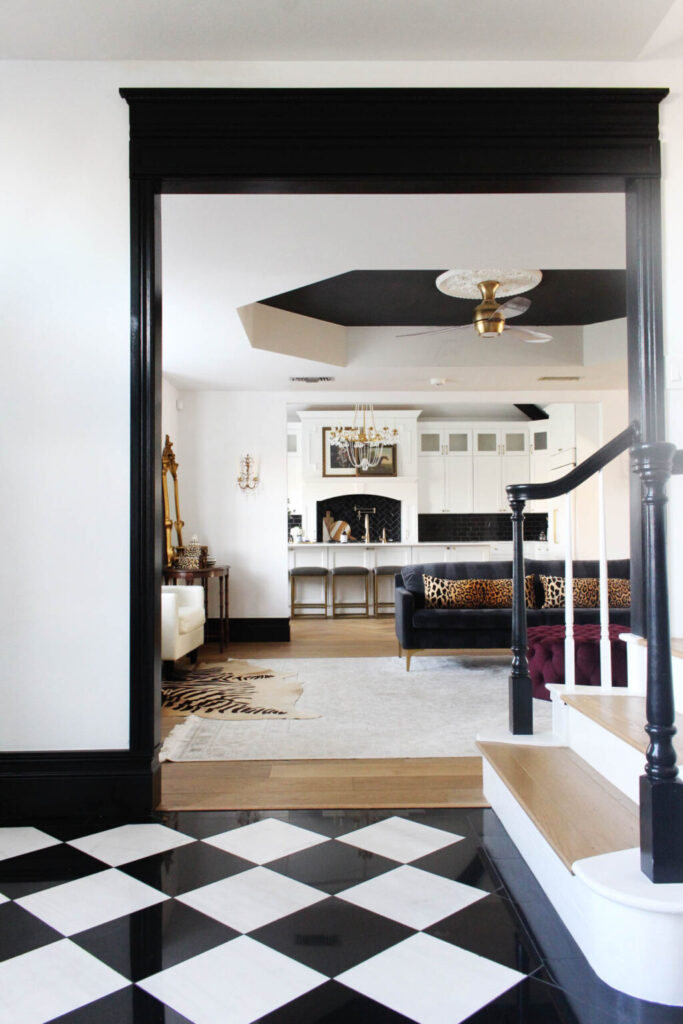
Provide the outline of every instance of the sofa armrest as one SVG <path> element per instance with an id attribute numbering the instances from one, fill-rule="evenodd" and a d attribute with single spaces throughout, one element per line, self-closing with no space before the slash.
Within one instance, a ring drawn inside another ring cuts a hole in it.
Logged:
<path id="1" fill-rule="evenodd" d="M 162 601 L 164 596 L 170 592 L 175 592 L 178 608 L 204 608 L 204 590 L 203 586 L 198 585 L 182 586 L 162 586 Z"/>
<path id="2" fill-rule="evenodd" d="M 415 645 L 414 640 L 413 617 L 415 606 L 415 595 L 402 586 L 396 586 L 395 593 L 395 621 L 396 635 L 403 649 L 412 649 Z"/>

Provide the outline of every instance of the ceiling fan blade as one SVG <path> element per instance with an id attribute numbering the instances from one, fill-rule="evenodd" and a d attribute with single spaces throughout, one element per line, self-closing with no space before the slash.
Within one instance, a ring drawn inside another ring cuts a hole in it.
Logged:
<path id="1" fill-rule="evenodd" d="M 523 327 L 509 327 L 505 326 L 504 331 L 512 331 L 522 340 L 529 343 L 544 343 L 552 340 L 552 336 L 545 333 L 539 332 Z"/>
<path id="2" fill-rule="evenodd" d="M 472 327 L 471 322 L 470 324 L 435 328 L 431 328 L 427 330 L 396 335 L 396 338 L 413 337 L 432 334 L 443 333 L 451 331 L 457 331 Z"/>
<path id="3" fill-rule="evenodd" d="M 497 308 L 496 313 L 503 313 L 506 319 L 512 317 L 522 314 L 531 307 L 531 300 L 522 296 L 515 296 L 504 302 Z"/>

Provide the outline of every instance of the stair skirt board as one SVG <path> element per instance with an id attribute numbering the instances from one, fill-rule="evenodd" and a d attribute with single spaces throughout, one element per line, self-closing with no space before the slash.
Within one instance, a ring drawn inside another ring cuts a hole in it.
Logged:
<path id="1" fill-rule="evenodd" d="M 553 733 L 560 741 L 568 746 L 594 769 L 635 803 L 639 803 L 639 780 L 644 771 L 645 761 L 644 754 L 576 709 L 566 704 L 558 690 L 553 690 Z"/>
<path id="2" fill-rule="evenodd" d="M 683 946 L 683 885 L 653 885 L 640 871 L 638 849 L 605 854 L 577 861 L 570 873 L 484 756 L 483 779 L 485 796 L 597 975 L 610 986 L 633 997 L 667 1005 L 683 1006 L 683 972 L 680 967 L 680 951 Z"/>

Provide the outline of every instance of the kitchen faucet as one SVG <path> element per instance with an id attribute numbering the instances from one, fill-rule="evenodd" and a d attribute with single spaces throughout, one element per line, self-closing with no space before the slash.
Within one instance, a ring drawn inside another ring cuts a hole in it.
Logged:
<path id="1" fill-rule="evenodd" d="M 376 513 L 376 507 L 369 508 L 365 508 L 354 506 L 354 510 L 357 514 L 357 518 L 360 519 L 362 514 L 364 517 L 364 526 L 363 543 L 370 543 L 370 525 L 369 516 Z"/>

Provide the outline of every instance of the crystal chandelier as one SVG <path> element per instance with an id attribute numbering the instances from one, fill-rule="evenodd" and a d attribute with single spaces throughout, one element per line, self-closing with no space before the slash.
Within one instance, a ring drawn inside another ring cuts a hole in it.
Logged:
<path id="1" fill-rule="evenodd" d="M 395 444 L 398 438 L 398 432 L 395 428 L 383 427 L 378 430 L 375 425 L 373 405 L 356 404 L 352 427 L 335 426 L 330 431 L 329 437 L 330 443 L 344 453 L 352 466 L 363 471 L 376 467 L 381 459 L 383 446 Z"/>

